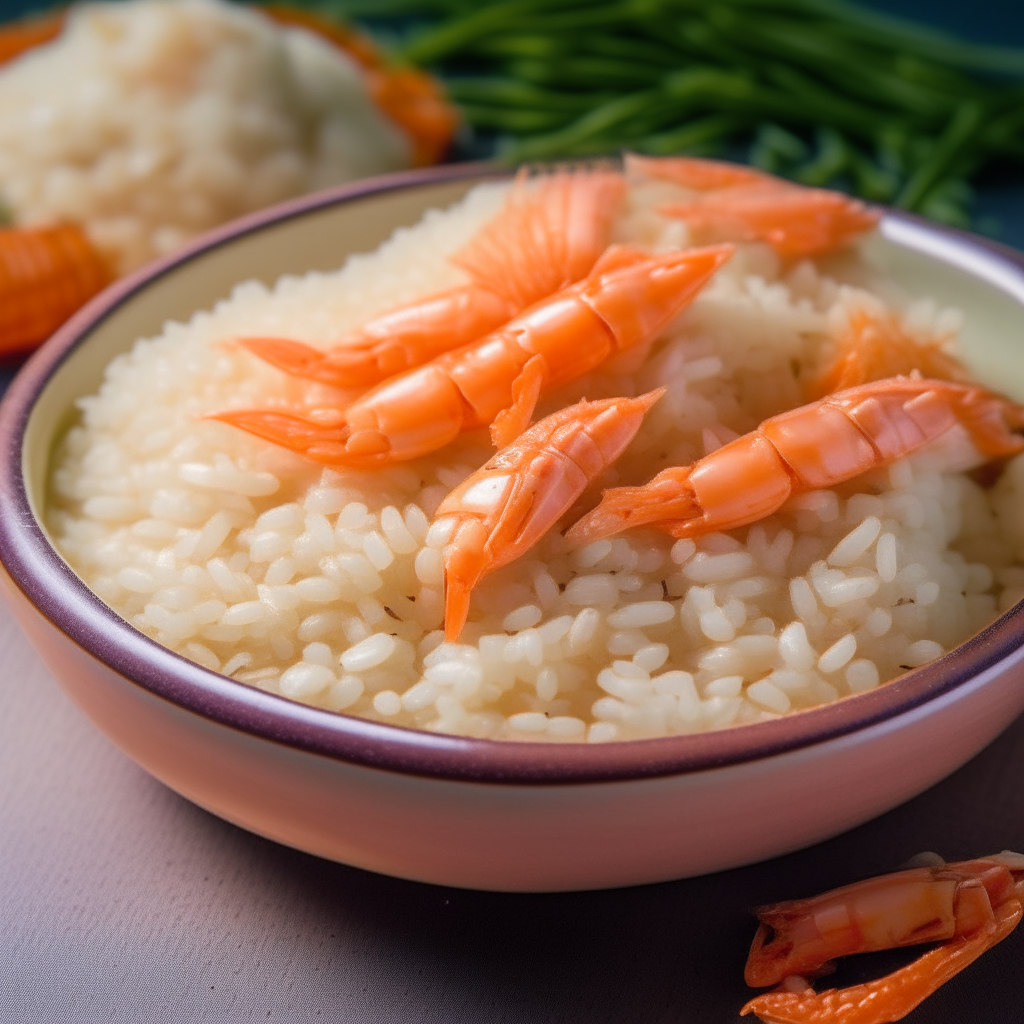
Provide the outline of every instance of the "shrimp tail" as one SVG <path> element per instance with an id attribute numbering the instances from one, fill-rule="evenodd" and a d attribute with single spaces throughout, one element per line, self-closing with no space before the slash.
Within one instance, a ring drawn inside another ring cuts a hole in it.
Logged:
<path id="1" fill-rule="evenodd" d="M 205 418 L 228 424 L 314 460 L 328 464 L 348 463 L 352 458 L 353 431 L 346 422 L 334 426 L 290 414 L 264 410 L 244 410 L 223 411 L 209 415 Z M 381 436 L 375 445 L 370 437 L 363 441 L 360 454 L 370 455 L 387 450 L 387 440 Z"/>
<path id="2" fill-rule="evenodd" d="M 337 383 L 336 374 L 323 372 L 324 352 L 301 342 L 280 338 L 251 337 L 239 339 L 240 346 L 271 365 L 291 375 L 332 384 Z"/>
<path id="3" fill-rule="evenodd" d="M 689 521 L 703 517 L 703 510 L 689 481 L 689 466 L 666 469 L 645 485 L 636 487 L 620 487 L 605 491 L 598 506 L 575 523 L 566 534 L 567 540 L 574 546 L 586 544 L 634 527 L 655 523 L 660 525 L 668 521 Z"/>
<path id="4" fill-rule="evenodd" d="M 519 310 L 587 276 L 605 245 L 613 222 L 623 201 L 626 185 L 621 173 L 600 169 L 587 171 L 559 171 L 540 178 L 531 188 L 525 170 L 518 174 L 509 197 L 499 214 L 450 259 L 451 263 L 470 274 L 475 283 L 503 297 Z"/>

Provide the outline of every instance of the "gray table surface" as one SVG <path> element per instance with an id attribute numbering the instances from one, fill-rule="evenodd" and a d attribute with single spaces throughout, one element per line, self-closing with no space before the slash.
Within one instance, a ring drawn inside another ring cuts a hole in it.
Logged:
<path id="1" fill-rule="evenodd" d="M 486 894 L 399 881 L 319 860 L 249 834 L 199 810 L 149 777 L 103 738 L 63 694 L 6 613 L 0 617 L 0 1022 L 304 1021 L 499 1024 L 669 1024 L 732 1022 L 750 992 L 742 983 L 742 968 L 754 925 L 746 909 L 769 900 L 806 895 L 895 867 L 919 850 L 938 850 L 951 859 L 1008 848 L 1024 849 L 1024 718 L 956 774 L 900 808 L 830 842 L 774 861 L 698 879 L 608 892 L 542 895 Z M 1022 928 L 914 1012 L 913 1024 L 1018 1024 L 1023 1020 Z M 861 981 L 897 964 L 877 955 L 848 962 L 837 982 Z"/>

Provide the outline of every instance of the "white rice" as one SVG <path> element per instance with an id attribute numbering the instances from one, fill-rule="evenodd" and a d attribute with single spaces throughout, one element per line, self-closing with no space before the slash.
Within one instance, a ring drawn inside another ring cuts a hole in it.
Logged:
<path id="1" fill-rule="evenodd" d="M 330 43 L 301 28 L 281 28 L 253 9 L 220 0 L 134 0 L 72 5 L 63 35 L 0 68 L 0 201 L 22 225 L 67 220 L 78 223 L 122 273 L 222 222 L 292 196 L 367 175 L 411 166 L 409 141 L 373 106 L 356 64 Z"/>
<path id="2" fill-rule="evenodd" d="M 654 530 L 639 530 L 570 551 L 556 528 L 527 556 L 486 578 L 474 593 L 469 622 L 458 644 L 444 643 L 441 551 L 449 528 L 429 521 L 441 498 L 491 454 L 483 432 L 464 436 L 434 457 L 372 473 L 323 468 L 201 415 L 233 406 L 304 409 L 338 399 L 329 388 L 287 378 L 225 340 L 248 334 L 284 334 L 321 346 L 381 309 L 461 280 L 441 257 L 460 246 L 501 201 L 502 187 L 489 185 L 395 236 L 375 253 L 353 257 L 340 272 L 282 279 L 273 289 L 248 281 L 217 306 L 136 345 L 110 365 L 99 394 L 80 401 L 81 422 L 67 434 L 56 457 L 48 522 L 59 549 L 92 589 L 138 629 L 186 657 L 251 685 L 324 708 L 426 730 L 509 739 L 598 742 L 705 730 L 768 719 L 866 691 L 951 649 L 1024 594 L 1023 458 L 1012 461 L 996 487 L 986 492 L 963 473 L 966 442 L 954 432 L 932 448 L 835 489 L 799 495 L 778 513 L 748 528 L 678 542 Z M 830 275 L 806 260 L 783 274 L 769 249 L 751 244 L 741 250 L 642 360 L 630 353 L 544 400 L 539 416 L 569 402 L 668 387 L 625 457 L 588 491 L 581 508 L 594 501 L 601 486 L 643 481 L 668 464 L 686 464 L 801 399 L 797 370 L 828 357 L 830 338 L 855 306 L 881 303 L 872 293 L 843 281 L 870 281 L 870 270 L 855 258 Z M 686 242 L 678 227 L 652 213 L 650 189 L 636 188 L 616 235 L 658 248 Z M 955 315 L 918 302 L 904 307 L 904 322 L 923 335 L 947 333 Z"/>

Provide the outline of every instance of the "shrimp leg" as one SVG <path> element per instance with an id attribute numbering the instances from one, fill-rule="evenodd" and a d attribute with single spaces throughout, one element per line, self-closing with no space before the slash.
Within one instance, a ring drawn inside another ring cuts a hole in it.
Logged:
<path id="1" fill-rule="evenodd" d="M 591 481 L 619 456 L 638 431 L 644 415 L 663 393 L 663 389 L 635 398 L 618 398 L 579 403 L 550 415 L 522 434 L 448 495 L 437 510 L 435 522 L 450 522 L 451 532 L 444 550 L 445 580 L 445 630 L 448 641 L 457 640 L 467 619 L 471 591 L 482 576 L 512 561 L 528 551 L 568 509 Z"/>
<path id="2" fill-rule="evenodd" d="M 832 486 L 897 460 L 956 428 L 963 428 L 983 461 L 1012 455 L 1024 448 L 1024 440 L 1014 432 L 1024 430 L 1024 408 L 979 387 L 943 381 L 893 377 L 853 388 L 766 420 L 756 430 L 733 441 L 690 466 L 665 469 L 644 486 L 616 488 L 605 492 L 599 505 L 570 528 L 567 538 L 578 545 L 636 526 L 650 524 L 680 538 L 748 525 L 775 512 L 793 493 Z"/>
<path id="3" fill-rule="evenodd" d="M 515 436 L 531 417 L 538 393 L 582 376 L 614 354 L 650 342 L 697 293 L 733 251 L 729 245 L 640 258 L 634 253 L 613 253 L 591 276 L 534 306 L 492 335 L 383 382 L 343 410 L 317 409 L 308 417 L 263 410 L 227 410 L 212 417 L 327 464 L 369 468 L 409 460 L 439 449 L 464 431 L 496 423 L 495 438 L 499 444 Z M 601 272 L 610 264 L 618 269 Z"/>
<path id="4" fill-rule="evenodd" d="M 844 390 L 879 379 L 917 372 L 925 378 L 965 382 L 969 378 L 965 367 L 941 348 L 944 338 L 923 342 L 917 340 L 901 326 L 894 316 L 859 307 L 850 312 L 847 325 L 837 339 L 837 350 L 831 362 L 809 382 L 806 392 L 809 399 L 816 399 L 837 391 Z"/>
<path id="5" fill-rule="evenodd" d="M 531 183 L 520 173 L 501 211 L 448 261 L 468 274 L 470 283 L 414 301 L 375 317 L 325 351 L 290 338 L 241 338 L 240 345 L 287 373 L 344 388 L 366 388 L 487 335 L 535 303 L 586 277 L 606 247 L 612 223 L 624 197 L 625 184 L 621 174 L 605 170 L 558 171 Z"/>

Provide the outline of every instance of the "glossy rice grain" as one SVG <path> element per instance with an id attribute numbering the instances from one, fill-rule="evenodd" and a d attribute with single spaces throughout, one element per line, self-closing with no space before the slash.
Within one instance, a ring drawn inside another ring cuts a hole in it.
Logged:
<path id="1" fill-rule="evenodd" d="M 473 592 L 468 621 L 457 643 L 443 642 L 444 550 L 452 524 L 431 521 L 443 498 L 493 455 L 485 431 L 469 432 L 436 454 L 377 471 L 327 469 L 203 416 L 228 408 L 274 408 L 298 414 L 338 399 L 326 386 L 285 376 L 226 340 L 285 332 L 321 348 L 383 310 L 464 281 L 446 261 L 501 204 L 504 185 L 486 185 L 337 271 L 282 279 L 272 288 L 249 281 L 214 308 L 137 343 L 110 365 L 99 393 L 79 401 L 80 420 L 64 439 L 54 463 L 48 524 L 59 549 L 92 589 L 139 630 L 210 669 L 293 700 L 386 722 L 455 734 L 535 741 L 595 742 L 693 732 L 773 718 L 870 690 L 947 652 L 1024 595 L 1023 460 L 1014 459 L 989 491 L 964 472 L 976 455 L 956 436 L 835 489 L 799 494 L 763 522 L 683 541 L 642 529 L 571 550 L 557 524 L 528 554 L 484 578 Z M 642 357 L 629 352 L 542 399 L 537 418 L 572 403 L 666 389 L 622 458 L 582 495 L 580 510 L 593 506 L 602 487 L 642 483 L 668 465 L 688 464 L 803 399 L 803 387 L 836 350 L 856 309 L 885 311 L 922 342 L 954 336 L 959 316 L 926 298 L 882 299 L 862 285 L 873 273 L 854 255 L 826 270 L 808 259 L 785 266 L 766 245 L 748 243 Z M 661 250 L 688 243 L 684 224 L 660 214 L 666 185 L 633 185 L 612 239 Z"/>

